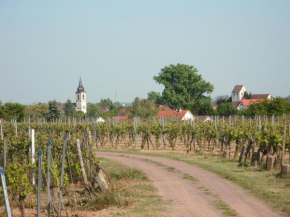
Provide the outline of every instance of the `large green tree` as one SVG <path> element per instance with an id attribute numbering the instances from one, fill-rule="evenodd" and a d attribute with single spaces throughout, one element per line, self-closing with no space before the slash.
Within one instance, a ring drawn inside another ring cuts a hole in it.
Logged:
<path id="1" fill-rule="evenodd" d="M 154 76 L 154 80 L 158 83 L 164 85 L 164 89 L 162 93 L 162 101 L 166 104 L 173 109 L 188 109 L 196 113 L 200 113 L 201 107 L 196 105 L 202 105 L 205 99 L 206 103 L 209 97 L 205 95 L 211 93 L 215 87 L 210 83 L 205 81 L 199 73 L 198 75 L 198 70 L 193 66 L 183 64 L 179 64 L 175 65 L 172 65 L 164 67 L 161 71 L 158 76 Z"/>
<path id="2" fill-rule="evenodd" d="M 156 104 L 163 104 L 162 98 L 161 94 L 157 92 L 152 91 L 147 94 L 147 99 L 152 101 Z"/>
<path id="3" fill-rule="evenodd" d="M 3 108 L 5 116 L 5 119 L 9 120 L 14 118 L 15 119 L 21 120 L 22 119 L 25 117 L 25 106 L 21 105 L 22 104 L 9 102 L 4 104 Z"/>

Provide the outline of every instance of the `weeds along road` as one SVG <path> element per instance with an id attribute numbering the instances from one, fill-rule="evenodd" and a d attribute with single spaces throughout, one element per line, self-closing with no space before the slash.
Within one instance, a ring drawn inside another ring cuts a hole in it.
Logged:
<path id="1" fill-rule="evenodd" d="M 266 205 L 257 199 L 247 193 L 241 188 L 231 182 L 201 168 L 178 161 L 160 157 L 145 156 L 129 154 L 98 152 L 97 156 L 109 159 L 140 170 L 146 173 L 158 189 L 160 194 L 168 204 L 168 216 L 178 216 L 182 217 L 191 216 L 201 217 L 206 216 L 210 217 L 219 216 L 233 216 L 256 217 L 272 217 L 281 216 L 273 211 Z"/>

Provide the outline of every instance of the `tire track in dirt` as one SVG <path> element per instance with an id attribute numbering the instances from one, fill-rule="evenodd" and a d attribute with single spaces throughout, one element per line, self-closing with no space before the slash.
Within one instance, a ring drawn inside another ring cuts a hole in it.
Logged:
<path id="1" fill-rule="evenodd" d="M 144 159 L 151 161 L 157 162 L 163 165 L 174 168 L 199 180 L 199 185 L 216 195 L 238 213 L 239 216 L 250 217 L 276 217 L 281 216 L 273 211 L 260 201 L 247 193 L 240 187 L 233 183 L 201 168 L 182 162 L 161 157 L 147 156 L 128 154 L 98 152 L 97 156 L 107 158 L 144 171 L 154 182 L 154 185 L 158 188 L 161 195 L 167 200 L 172 200 L 170 213 L 168 213 L 168 216 L 222 216 L 220 212 L 213 207 L 210 197 L 200 190 L 196 184 L 192 182 L 183 179 L 180 174 L 169 172 L 163 167 L 144 161 Z"/>
<path id="2" fill-rule="evenodd" d="M 203 193 L 200 189 L 199 189 L 191 182 L 182 178 L 181 175 L 175 172 L 169 172 L 165 168 L 139 159 L 115 155 L 116 154 L 110 154 L 98 153 L 97 156 L 102 157 L 122 163 L 131 167 L 139 169 L 146 173 L 149 177 L 153 181 L 155 186 L 158 188 L 160 195 L 164 197 L 165 201 L 168 202 L 169 207 L 170 207 L 166 216 L 183 217 L 189 216 L 204 217 L 208 217 L 223 216 L 209 203 L 211 202 Z"/>

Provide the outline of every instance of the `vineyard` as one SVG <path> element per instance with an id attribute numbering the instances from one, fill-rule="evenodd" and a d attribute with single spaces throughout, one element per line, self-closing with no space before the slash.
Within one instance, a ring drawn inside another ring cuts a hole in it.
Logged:
<path id="1" fill-rule="evenodd" d="M 265 170 L 276 169 L 281 169 L 281 176 L 287 176 L 290 172 L 290 167 L 287 163 L 290 159 L 290 117 L 275 117 L 257 116 L 251 120 L 240 116 L 226 118 L 222 117 L 212 117 L 209 122 L 195 121 L 181 121 L 177 119 L 168 119 L 162 118 L 158 120 L 141 121 L 139 117 L 125 123 L 114 119 L 103 123 L 98 123 L 94 120 L 80 121 L 74 120 L 59 120 L 52 122 L 39 121 L 35 122 L 18 122 L 14 121 L 1 123 L 0 162 L 3 172 L 1 174 L 3 191 L 1 193 L 1 206 L 6 205 L 6 212 L 9 217 L 9 207 L 18 207 L 24 217 L 24 207 L 37 210 L 38 213 L 45 211 L 59 217 L 63 211 L 64 204 L 72 209 L 76 209 L 93 198 L 98 198 L 99 193 L 108 188 L 109 179 L 100 167 L 100 163 L 93 153 L 99 148 L 117 148 L 175 151 L 204 153 L 222 157 L 229 160 L 237 160 L 241 166 L 258 166 Z M 101 179 L 106 176 L 106 180 Z"/>

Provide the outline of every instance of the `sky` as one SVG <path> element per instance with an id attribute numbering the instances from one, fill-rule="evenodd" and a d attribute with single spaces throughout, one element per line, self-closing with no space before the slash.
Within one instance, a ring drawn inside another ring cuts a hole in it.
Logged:
<path id="1" fill-rule="evenodd" d="M 163 67 L 179 63 L 191 65 L 197 68 L 204 79 L 214 85 L 213 98 L 219 95 L 230 95 L 235 84 L 243 84 L 250 93 L 269 93 L 273 96 L 290 96 L 290 0 L 198 0 L 83 0 L 51 0 L 47 1 L 35 0 L 0 0 L 0 98 L 2 102 L 17 102 L 23 104 L 29 104 L 54 100 L 64 102 L 68 99 L 74 100 L 80 76 L 87 94 L 88 101 L 96 103 L 105 98 L 121 102 L 132 102 L 135 97 L 146 98 L 149 91 L 162 92 L 163 86 L 154 82 L 153 77 L 158 75 Z"/>

